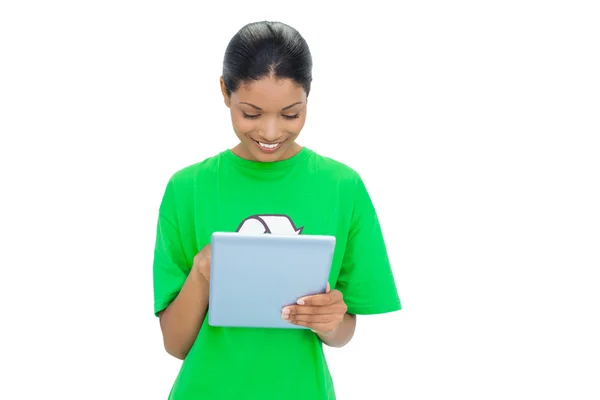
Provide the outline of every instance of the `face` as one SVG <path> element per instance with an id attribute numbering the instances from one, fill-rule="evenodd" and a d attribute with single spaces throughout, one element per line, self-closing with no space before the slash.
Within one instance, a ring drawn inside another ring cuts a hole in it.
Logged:
<path id="1" fill-rule="evenodd" d="M 239 89 L 228 98 L 222 78 L 221 87 L 226 104 L 230 109 L 233 127 L 240 142 L 232 151 L 240 157 L 254 161 L 271 162 L 289 158 L 296 154 L 301 148 L 295 141 L 304 126 L 306 115 L 307 98 L 305 90 L 290 79 L 277 79 L 271 77 L 241 85 Z"/>

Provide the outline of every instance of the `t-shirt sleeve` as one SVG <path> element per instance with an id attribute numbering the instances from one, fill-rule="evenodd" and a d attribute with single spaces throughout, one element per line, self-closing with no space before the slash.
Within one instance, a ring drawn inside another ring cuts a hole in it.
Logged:
<path id="1" fill-rule="evenodd" d="M 153 267 L 154 305 L 154 311 L 155 315 L 166 308 L 176 297 L 184 284 L 191 268 L 186 260 L 177 216 L 176 201 L 173 184 L 173 180 L 170 180 L 165 191 L 160 207 L 157 225 Z"/>
<path id="2" fill-rule="evenodd" d="M 361 178 L 357 177 L 353 211 L 346 248 L 336 288 L 342 292 L 350 314 L 378 314 L 401 310 L 401 304 L 378 217 L 370 196 Z"/>

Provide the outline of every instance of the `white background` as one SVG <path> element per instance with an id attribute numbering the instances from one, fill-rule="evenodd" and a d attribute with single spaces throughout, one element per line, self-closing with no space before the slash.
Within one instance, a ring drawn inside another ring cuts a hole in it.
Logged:
<path id="1" fill-rule="evenodd" d="M 355 339 L 344 349 L 326 349 L 339 399 L 600 399 L 600 281 L 600 145 L 600 15 L 589 1 L 444 1 L 339 3 L 325 2 L 228 2 L 211 7 L 195 2 L 117 1 L 13 1 L 0 4 L 0 247 L 1 399 L 165 399 L 181 363 L 164 353 L 157 319 L 153 316 L 152 261 L 157 210 L 166 182 L 173 172 L 236 144 L 218 84 L 223 54 L 228 41 L 241 26 L 255 20 L 280 20 L 297 28 L 309 42 L 314 58 L 314 85 L 309 100 L 309 117 L 299 143 L 353 166 L 364 177 L 380 215 L 403 306 L 399 313 L 359 318 Z"/>

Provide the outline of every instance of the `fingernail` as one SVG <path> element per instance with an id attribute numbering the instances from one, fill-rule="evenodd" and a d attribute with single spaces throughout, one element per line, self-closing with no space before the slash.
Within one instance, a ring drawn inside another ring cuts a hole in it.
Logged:
<path id="1" fill-rule="evenodd" d="M 289 314 L 283 313 L 282 313 L 281 317 L 284 319 L 288 319 L 289 318 Z"/>
<path id="2" fill-rule="evenodd" d="M 302 305 L 306 304 L 304 303 L 306 302 L 302 299 L 298 299 L 297 304 Z"/>

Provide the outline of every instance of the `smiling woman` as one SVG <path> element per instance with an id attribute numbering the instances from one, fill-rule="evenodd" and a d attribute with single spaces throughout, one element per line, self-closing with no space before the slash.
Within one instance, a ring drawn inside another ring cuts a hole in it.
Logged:
<path id="1" fill-rule="evenodd" d="M 260 22 L 246 25 L 234 36 L 226 50 L 220 82 L 225 104 L 230 110 L 233 129 L 240 141 L 235 147 L 176 172 L 169 181 L 159 211 L 154 264 L 154 311 L 159 317 L 165 347 L 168 353 L 184 361 L 169 398 L 175 400 L 196 399 L 217 400 L 242 399 L 333 400 L 336 395 L 322 346 L 343 347 L 353 338 L 357 314 L 387 313 L 401 308 L 377 215 L 366 188 L 359 174 L 349 167 L 299 145 L 296 141 L 305 123 L 311 82 L 312 59 L 307 44 L 296 30 L 282 23 Z M 269 234 L 328 235 L 337 237 L 327 292 L 302 298 L 282 308 L 281 320 L 309 329 L 271 329 L 218 327 L 208 325 L 211 237 L 217 231 Z"/>
<path id="2" fill-rule="evenodd" d="M 223 75 L 220 81 L 225 103 L 230 109 L 234 130 L 241 143 L 232 150 L 238 157 L 265 162 L 287 159 L 298 153 L 301 148 L 295 141 L 305 124 L 308 96 L 312 79 L 312 61 L 310 51 L 305 41 L 298 32 L 285 24 L 277 23 L 260 23 L 248 25 L 234 36 L 226 49 L 223 68 Z"/>

